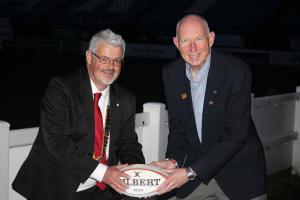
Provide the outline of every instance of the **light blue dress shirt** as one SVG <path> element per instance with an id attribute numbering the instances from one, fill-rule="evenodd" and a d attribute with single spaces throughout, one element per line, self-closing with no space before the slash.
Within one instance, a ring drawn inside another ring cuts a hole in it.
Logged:
<path id="1" fill-rule="evenodd" d="M 193 107 L 197 130 L 200 142 L 202 142 L 202 121 L 203 107 L 206 88 L 207 83 L 207 79 L 210 66 L 211 57 L 210 53 L 203 66 L 200 70 L 197 71 L 196 75 L 197 76 L 193 78 L 191 69 L 192 70 L 191 66 L 187 63 L 186 64 L 186 75 L 190 82 L 192 99 Z"/>

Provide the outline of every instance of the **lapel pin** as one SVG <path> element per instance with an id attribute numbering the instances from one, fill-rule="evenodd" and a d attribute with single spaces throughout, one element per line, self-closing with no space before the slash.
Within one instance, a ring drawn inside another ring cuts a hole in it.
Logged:
<path id="1" fill-rule="evenodd" d="M 187 93 L 181 93 L 180 97 L 181 97 L 182 100 L 186 100 L 187 98 Z"/>
<path id="2" fill-rule="evenodd" d="M 213 101 L 209 101 L 208 105 L 209 104 L 210 105 L 214 105 L 214 102 Z"/>
<path id="3" fill-rule="evenodd" d="M 216 95 L 218 94 L 218 91 L 217 90 L 213 90 L 213 94 Z"/>
<path id="4" fill-rule="evenodd" d="M 117 103 L 116 106 L 119 107 L 119 103 Z"/>

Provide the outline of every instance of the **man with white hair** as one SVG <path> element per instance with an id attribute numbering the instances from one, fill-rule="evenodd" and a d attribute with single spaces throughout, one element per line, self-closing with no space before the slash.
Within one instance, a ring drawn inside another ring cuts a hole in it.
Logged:
<path id="1" fill-rule="evenodd" d="M 187 200 L 266 200 L 266 168 L 263 147 L 251 117 L 251 71 L 248 65 L 235 57 L 212 49 L 215 36 L 214 32 L 210 31 L 207 22 L 203 17 L 196 15 L 187 15 L 178 22 L 176 29 L 176 36 L 172 39 L 180 53 L 181 57 L 165 66 L 163 70 L 163 79 L 168 109 L 169 121 L 169 129 L 168 144 L 166 156 L 168 160 L 152 163 L 164 168 L 166 172 L 171 174 L 159 189 L 157 193 L 162 194 L 176 188 L 177 198 Z"/>
<path id="2" fill-rule="evenodd" d="M 144 163 L 144 158 L 142 152 L 142 147 L 138 142 L 135 130 L 135 97 L 126 90 L 114 82 L 118 78 L 121 71 L 125 50 L 125 43 L 121 36 L 108 29 L 96 33 L 91 39 L 89 48 L 86 52 L 86 66 L 72 73 L 55 77 L 51 80 L 41 102 L 41 115 L 39 132 L 30 152 L 27 158 L 20 169 L 12 185 L 13 189 L 28 199 L 33 200 L 106 200 L 122 199 L 119 194 L 125 191 L 128 186 L 122 181 L 120 177 L 129 178 L 129 176 L 120 170 L 129 164 Z"/>

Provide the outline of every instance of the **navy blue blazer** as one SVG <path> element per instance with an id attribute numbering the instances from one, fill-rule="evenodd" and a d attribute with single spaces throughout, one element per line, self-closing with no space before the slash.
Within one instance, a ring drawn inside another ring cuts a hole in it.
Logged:
<path id="1" fill-rule="evenodd" d="M 55 78 L 51 80 L 41 103 L 41 117 L 40 128 L 37 137 L 27 158 L 21 167 L 12 185 L 13 189 L 25 197 L 34 200 L 71 200 L 73 197 L 79 185 L 87 180 L 99 163 L 92 158 L 94 139 L 94 125 L 93 96 L 89 77 L 85 67 L 73 73 Z M 135 98 L 126 90 L 115 83 L 110 86 L 111 128 L 110 137 L 108 165 L 115 165 L 119 162 L 132 164 L 145 162 L 142 152 L 142 147 L 138 142 L 137 136 L 135 130 Z"/>
<path id="2" fill-rule="evenodd" d="M 211 179 L 215 178 L 217 182 L 228 197 L 232 200 L 246 200 L 266 193 L 266 168 L 263 147 L 251 117 L 251 86 L 252 76 L 249 67 L 239 59 L 229 55 L 220 52 L 212 51 L 210 68 L 209 70 L 203 108 L 202 135 L 202 144 L 198 137 L 193 109 L 190 83 L 186 75 L 185 61 L 181 58 L 165 66 L 163 70 L 163 80 L 168 110 L 170 135 L 168 137 L 168 144 L 166 157 L 173 158 L 178 162 L 180 166 L 191 166 L 198 176 L 196 180 L 190 181 L 177 190 L 177 196 L 183 198 L 189 194 L 201 183 L 208 184 Z"/>

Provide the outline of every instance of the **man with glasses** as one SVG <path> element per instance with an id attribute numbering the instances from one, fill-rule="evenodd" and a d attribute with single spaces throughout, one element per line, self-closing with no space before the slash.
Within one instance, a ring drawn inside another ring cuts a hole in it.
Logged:
<path id="1" fill-rule="evenodd" d="M 126 90 L 113 82 L 119 77 L 123 61 L 125 49 L 125 43 L 121 36 L 114 33 L 110 30 L 106 29 L 95 34 L 90 41 L 89 48 L 86 52 L 86 66 L 73 73 L 52 78 L 50 82 L 41 103 L 41 116 L 39 132 L 28 157 L 20 169 L 12 185 L 13 189 L 28 199 L 37 200 L 91 200 L 95 199 L 108 200 L 121 199 L 120 193 L 124 192 L 128 187 L 120 178 L 130 178 L 120 170 L 129 164 L 144 163 L 144 158 L 141 150 L 142 146 L 138 142 L 135 130 L 135 98 Z"/>

